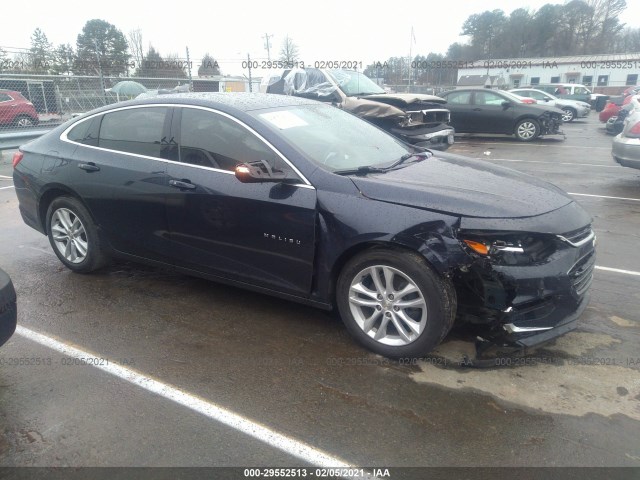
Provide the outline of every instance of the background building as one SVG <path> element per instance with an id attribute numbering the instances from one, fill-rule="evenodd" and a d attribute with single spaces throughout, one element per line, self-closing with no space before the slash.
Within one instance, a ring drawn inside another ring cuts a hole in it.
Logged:
<path id="1" fill-rule="evenodd" d="M 503 85 L 508 88 L 515 88 L 546 83 L 576 83 L 588 86 L 595 92 L 613 95 L 620 93 L 629 86 L 640 84 L 640 53 L 629 54 L 589 55 L 575 56 L 478 60 L 458 69 L 458 86 L 465 86 L 473 79 L 482 87 L 489 76 L 491 79 L 487 86 Z"/>

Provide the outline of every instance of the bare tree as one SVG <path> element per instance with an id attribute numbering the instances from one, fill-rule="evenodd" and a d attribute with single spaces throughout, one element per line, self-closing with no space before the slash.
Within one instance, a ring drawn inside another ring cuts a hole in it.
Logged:
<path id="1" fill-rule="evenodd" d="M 299 57 L 299 51 L 297 46 L 289 36 L 287 35 L 283 41 L 282 46 L 280 51 L 280 55 L 279 60 L 285 62 L 296 62 Z"/>
<path id="2" fill-rule="evenodd" d="M 142 34 L 140 29 L 131 30 L 128 34 L 127 41 L 131 54 L 135 63 L 136 68 L 141 68 L 145 58 L 144 51 Z"/>

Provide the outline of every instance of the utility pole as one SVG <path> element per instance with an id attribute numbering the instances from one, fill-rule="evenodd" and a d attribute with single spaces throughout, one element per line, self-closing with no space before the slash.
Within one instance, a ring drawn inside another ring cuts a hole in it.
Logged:
<path id="1" fill-rule="evenodd" d="M 193 91 L 193 83 L 191 65 L 189 52 L 188 45 L 186 48 L 187 70 L 188 69 L 189 89 L 192 93 Z"/>
<path id="2" fill-rule="evenodd" d="M 267 51 L 268 57 L 268 61 L 270 61 L 270 38 L 274 36 L 272 35 L 268 35 L 266 32 L 264 36 L 265 42 L 265 47 Z"/>
<path id="3" fill-rule="evenodd" d="M 252 92 L 252 83 L 251 66 L 251 62 L 249 53 L 247 54 L 248 64 L 248 70 L 249 76 L 248 74 L 249 82 L 249 92 Z"/>
<path id="4" fill-rule="evenodd" d="M 93 41 L 95 49 L 97 63 L 99 76 L 100 86 L 104 105 L 107 105 L 107 99 L 105 90 L 105 86 L 103 74 L 98 47 L 96 38 Z"/>

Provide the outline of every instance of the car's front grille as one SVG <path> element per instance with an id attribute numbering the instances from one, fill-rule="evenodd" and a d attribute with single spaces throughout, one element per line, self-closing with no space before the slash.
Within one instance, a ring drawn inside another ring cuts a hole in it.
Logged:
<path id="1" fill-rule="evenodd" d="M 591 251 L 577 262 L 569 272 L 569 274 L 573 286 L 577 295 L 582 295 L 589 287 L 592 281 L 595 264 L 595 252 Z"/>

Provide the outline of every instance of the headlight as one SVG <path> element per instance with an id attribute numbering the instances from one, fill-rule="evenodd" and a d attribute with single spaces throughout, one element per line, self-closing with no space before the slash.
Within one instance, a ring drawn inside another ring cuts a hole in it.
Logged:
<path id="1" fill-rule="evenodd" d="M 557 246 L 554 237 L 542 234 L 520 233 L 472 232 L 465 232 L 460 234 L 459 238 L 465 249 L 471 254 L 480 256 L 498 264 L 507 265 L 530 265 L 545 262 L 556 250 Z"/>

